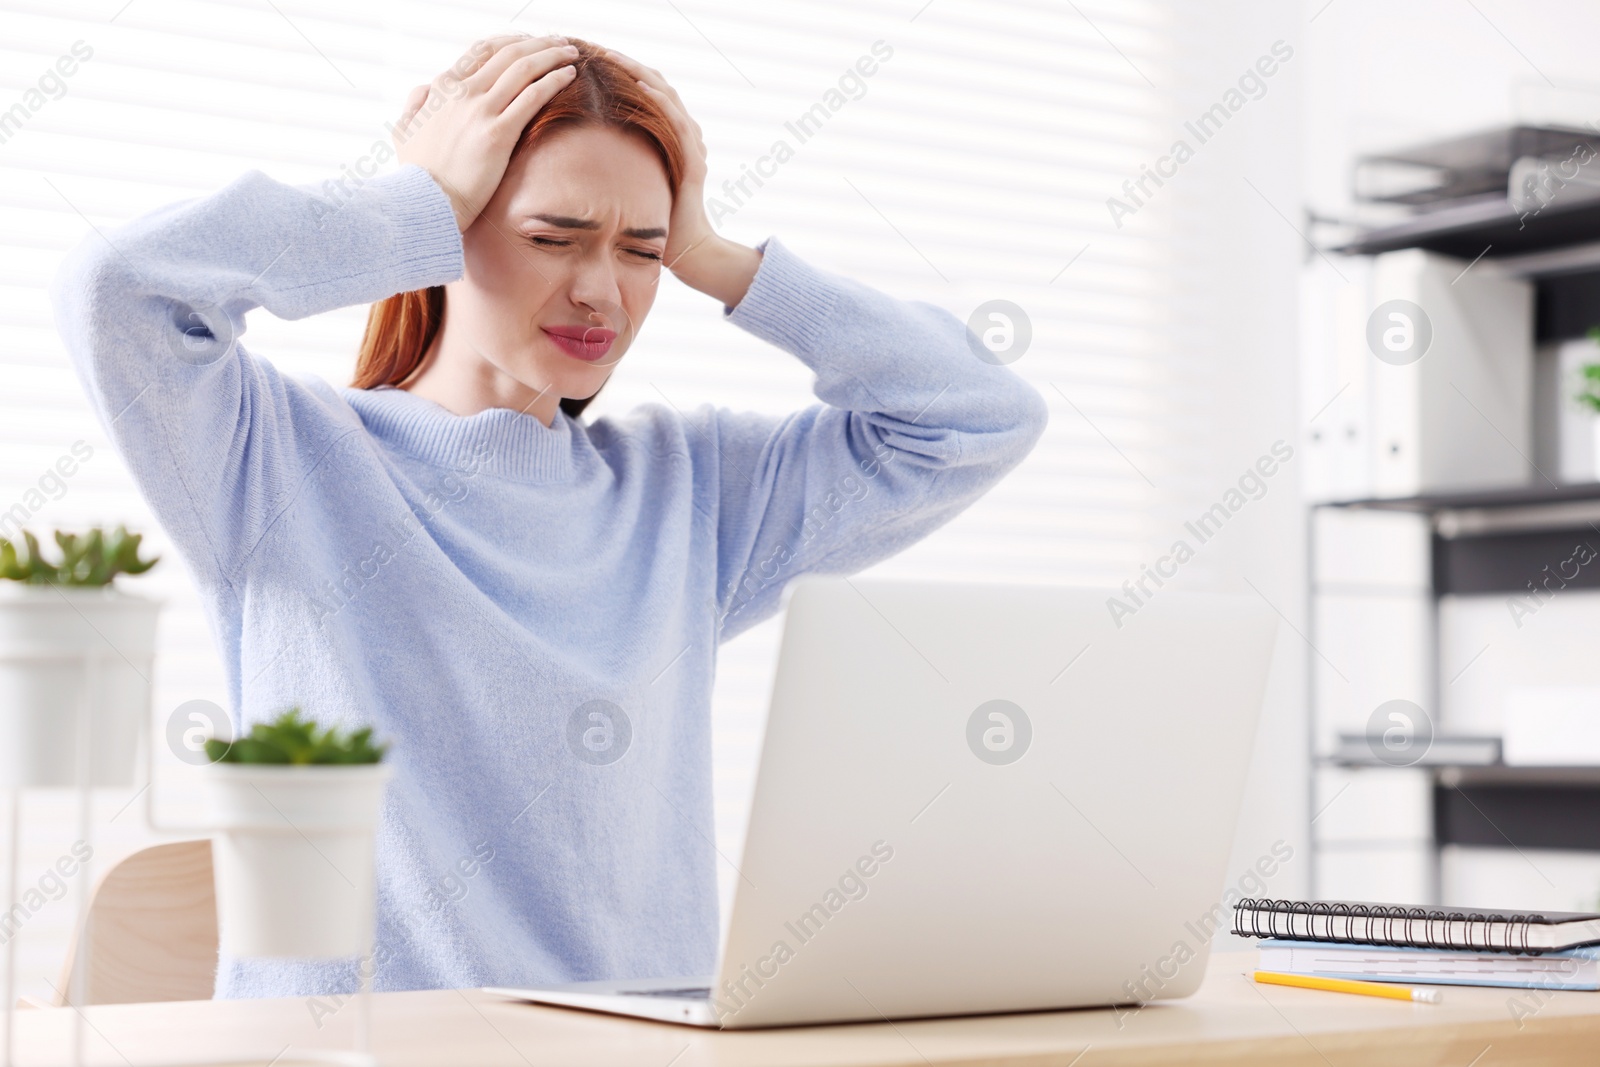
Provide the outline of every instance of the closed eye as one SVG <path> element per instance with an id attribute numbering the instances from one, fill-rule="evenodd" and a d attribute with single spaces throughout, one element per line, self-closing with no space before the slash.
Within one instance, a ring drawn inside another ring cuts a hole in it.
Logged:
<path id="1" fill-rule="evenodd" d="M 567 248 L 576 243 L 572 240 L 533 235 L 528 237 L 529 241 L 537 247 L 548 248 Z M 646 249 L 624 249 L 627 253 L 637 258 L 652 262 L 660 262 L 664 260 L 661 253 Z"/>

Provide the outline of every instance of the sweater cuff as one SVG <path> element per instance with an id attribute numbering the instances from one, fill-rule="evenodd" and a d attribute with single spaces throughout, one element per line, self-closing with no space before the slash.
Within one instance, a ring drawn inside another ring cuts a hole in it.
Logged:
<path id="1" fill-rule="evenodd" d="M 834 309 L 841 293 L 834 277 L 799 259 L 774 236 L 756 246 L 762 253 L 762 260 L 746 294 L 733 309 L 724 308 L 724 318 L 748 332 L 797 356 L 805 357 L 815 351 L 816 340 Z"/>
<path id="2" fill-rule="evenodd" d="M 464 275 L 464 256 L 462 238 L 450 199 L 427 170 L 416 164 L 405 164 L 395 171 L 371 179 L 366 186 L 377 202 L 379 215 L 390 220 L 397 292 L 407 292 L 458 279 Z"/>

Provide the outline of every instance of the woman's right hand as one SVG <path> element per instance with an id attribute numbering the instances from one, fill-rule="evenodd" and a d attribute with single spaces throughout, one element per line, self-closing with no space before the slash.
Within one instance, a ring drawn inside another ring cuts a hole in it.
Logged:
<path id="1" fill-rule="evenodd" d="M 450 197 L 460 231 L 467 230 L 497 189 L 521 132 L 544 105 L 574 78 L 577 50 L 561 36 L 539 37 L 508 35 L 478 41 L 451 68 L 426 85 L 417 86 L 408 98 L 394 137 L 399 162 L 424 167 Z"/>

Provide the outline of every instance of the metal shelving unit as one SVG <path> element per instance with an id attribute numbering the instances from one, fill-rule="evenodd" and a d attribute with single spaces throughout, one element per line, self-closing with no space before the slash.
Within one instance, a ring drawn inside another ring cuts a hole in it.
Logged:
<path id="1" fill-rule="evenodd" d="M 1429 520 L 1430 628 L 1428 674 L 1434 709 L 1440 707 L 1439 604 L 1444 596 L 1526 592 L 1526 582 L 1552 560 L 1564 558 L 1580 540 L 1600 554 L 1600 483 L 1544 484 L 1394 498 L 1342 500 L 1311 505 L 1307 515 L 1308 603 L 1317 604 L 1315 519 L 1320 508 L 1416 514 Z M 1600 320 L 1600 198 L 1555 202 L 1534 213 L 1518 213 L 1504 195 L 1489 194 L 1417 214 L 1401 222 L 1369 229 L 1329 250 L 1352 256 L 1416 248 L 1468 260 L 1495 260 L 1536 287 L 1535 340 L 1541 343 L 1579 337 Z M 1439 850 L 1445 844 L 1600 851 L 1600 767 L 1514 767 L 1502 766 L 1412 766 L 1430 777 L 1433 894 L 1440 892 Z M 1386 767 L 1381 763 L 1343 763 L 1317 754 L 1317 696 L 1315 683 L 1307 685 L 1311 719 L 1312 807 L 1315 811 L 1318 767 Z M 1566 588 L 1600 590 L 1600 567 L 1581 568 Z M 1311 612 L 1311 641 L 1315 642 L 1315 607 Z"/>

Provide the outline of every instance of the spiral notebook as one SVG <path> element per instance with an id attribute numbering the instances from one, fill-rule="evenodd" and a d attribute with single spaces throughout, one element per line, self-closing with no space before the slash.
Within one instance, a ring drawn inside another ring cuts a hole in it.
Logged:
<path id="1" fill-rule="evenodd" d="M 1438 949 L 1531 953 L 1556 951 L 1600 942 L 1600 914 L 1566 912 L 1525 912 L 1495 909 L 1427 908 L 1368 902 L 1338 901 L 1298 901 L 1246 898 L 1235 904 L 1233 933 L 1248 937 Z"/>

